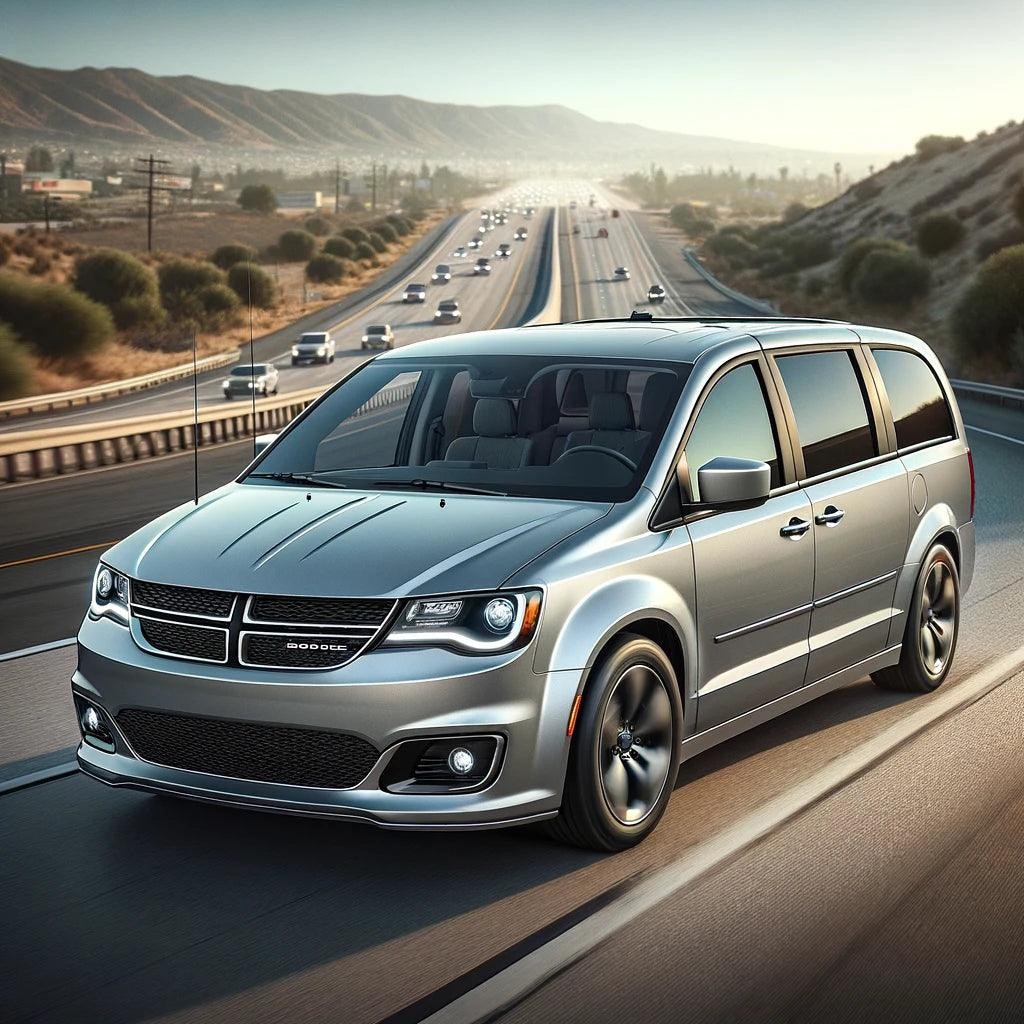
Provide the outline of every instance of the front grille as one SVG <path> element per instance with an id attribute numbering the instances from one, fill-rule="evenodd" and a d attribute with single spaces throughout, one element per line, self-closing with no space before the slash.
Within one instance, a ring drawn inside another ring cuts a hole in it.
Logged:
<path id="1" fill-rule="evenodd" d="M 230 617 L 235 595 L 228 592 L 157 584 L 139 580 L 133 580 L 130 585 L 132 602 L 152 609 L 188 615 L 223 618 Z"/>
<path id="2" fill-rule="evenodd" d="M 346 599 L 285 597 L 258 595 L 253 597 L 249 612 L 249 618 L 254 621 L 275 623 L 378 626 L 386 619 L 394 605 L 394 601 L 375 599 Z"/>
<path id="3" fill-rule="evenodd" d="M 139 627 L 146 642 L 156 650 L 184 658 L 218 662 L 224 662 L 227 657 L 227 633 L 225 629 L 203 627 L 158 619 L 139 617 Z"/>
<path id="4" fill-rule="evenodd" d="M 322 788 L 350 788 L 363 780 L 377 761 L 380 752 L 371 743 L 353 735 L 323 730 L 206 718 L 138 709 L 124 709 L 116 715 L 117 724 L 136 753 L 145 760 L 173 768 L 253 781 Z"/>
<path id="5" fill-rule="evenodd" d="M 359 637 L 319 634 L 313 635 L 254 633 L 243 634 L 240 660 L 245 664 L 254 666 L 305 669 L 337 667 L 348 661 L 357 654 L 370 638 L 367 634 Z"/>

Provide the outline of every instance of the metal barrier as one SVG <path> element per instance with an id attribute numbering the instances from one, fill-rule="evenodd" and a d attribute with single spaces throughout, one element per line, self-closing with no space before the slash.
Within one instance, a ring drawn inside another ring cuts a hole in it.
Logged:
<path id="1" fill-rule="evenodd" d="M 954 390 L 958 395 L 974 397 L 982 401 L 1002 406 L 1020 409 L 1024 409 L 1024 389 L 1019 389 L 957 379 L 951 379 Z"/>
<path id="2" fill-rule="evenodd" d="M 193 374 L 193 363 L 189 363 L 139 376 L 78 389 L 0 402 L 0 419 L 4 419 L 103 401 L 109 398 L 142 390 L 180 379 L 191 378 Z M 234 350 L 205 357 L 197 362 L 196 369 L 200 372 L 236 363 L 240 357 L 240 350 Z"/>
<path id="3" fill-rule="evenodd" d="M 535 293 L 525 317 L 519 326 L 531 326 L 561 322 L 561 277 L 558 235 L 558 207 L 554 208 L 550 219 L 549 228 L 539 266 L 538 285 L 547 277 L 547 290 L 539 296 Z M 539 304 L 539 308 L 533 308 Z"/>
<path id="4" fill-rule="evenodd" d="M 177 412 L 147 417 L 102 422 L 73 429 L 55 428 L 0 435 L 0 482 L 4 483 L 53 477 L 108 465 L 127 463 L 190 449 L 196 444 L 203 447 L 241 440 L 256 434 L 278 432 L 323 392 L 325 388 L 312 388 L 258 401 L 254 420 L 251 406 L 238 404 L 200 411 L 197 435 L 191 413 Z M 360 416 L 410 397 L 413 385 L 406 384 L 381 390 L 353 414 Z"/>
<path id="5" fill-rule="evenodd" d="M 756 314 L 763 314 L 767 316 L 778 316 L 778 310 L 768 302 L 752 298 L 729 287 L 722 282 L 709 271 L 697 257 L 691 248 L 682 248 L 682 254 L 687 263 L 712 287 L 729 299 L 747 308 Z"/>

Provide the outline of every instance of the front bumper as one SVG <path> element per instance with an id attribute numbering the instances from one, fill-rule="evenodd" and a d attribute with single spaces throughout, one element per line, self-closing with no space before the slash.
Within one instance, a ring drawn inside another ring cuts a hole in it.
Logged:
<path id="1" fill-rule="evenodd" d="M 86 620 L 79 636 L 79 664 L 72 681 L 73 692 L 101 708 L 115 727 L 116 752 L 108 753 L 82 741 L 78 751 L 78 765 L 86 773 L 110 785 L 157 791 L 204 801 L 295 814 L 346 818 L 389 827 L 482 828 L 514 824 L 553 816 L 560 804 L 568 750 L 566 724 L 582 672 L 534 673 L 532 647 L 496 657 L 469 657 L 438 649 L 374 651 L 330 672 L 293 672 L 201 664 L 155 656 L 136 647 L 127 629 L 107 619 Z M 367 776 L 358 785 L 340 790 L 243 780 L 153 764 L 138 757 L 116 725 L 116 714 L 128 707 L 239 721 L 341 731 L 367 740 L 382 752 Z M 430 737 L 475 736 L 498 735 L 505 739 L 500 769 L 486 788 L 472 792 L 436 794 L 386 792 L 378 783 L 401 740 Z"/>

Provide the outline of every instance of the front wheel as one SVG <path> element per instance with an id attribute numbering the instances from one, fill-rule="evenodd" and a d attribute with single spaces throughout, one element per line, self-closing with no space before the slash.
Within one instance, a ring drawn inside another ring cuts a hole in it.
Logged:
<path id="1" fill-rule="evenodd" d="M 929 552 L 923 563 L 916 583 L 903 638 L 900 660 L 897 665 L 882 669 L 872 674 L 873 681 L 881 688 L 903 692 L 931 692 L 941 685 L 950 671 L 958 639 L 960 611 L 960 589 L 956 563 L 949 549 L 937 543 Z"/>
<path id="2" fill-rule="evenodd" d="M 560 841 L 599 851 L 620 851 L 636 845 L 654 830 L 669 801 L 678 770 L 682 712 L 678 681 L 672 664 L 661 648 L 645 637 L 625 633 L 603 656 L 586 684 L 571 747 L 560 815 L 547 824 L 547 833 Z"/>

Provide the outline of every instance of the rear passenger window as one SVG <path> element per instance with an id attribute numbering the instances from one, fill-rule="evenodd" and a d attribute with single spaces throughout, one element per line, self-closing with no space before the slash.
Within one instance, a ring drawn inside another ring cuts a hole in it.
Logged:
<path id="1" fill-rule="evenodd" d="M 892 349 L 873 349 L 873 355 L 880 371 L 889 400 L 895 425 L 898 449 L 954 436 L 954 431 L 951 413 L 939 384 L 930 366 L 917 353 Z"/>
<path id="2" fill-rule="evenodd" d="M 728 372 L 716 383 L 700 408 L 685 449 L 691 500 L 700 501 L 697 474 L 699 468 L 718 456 L 742 458 L 765 462 L 771 467 L 771 486 L 776 487 L 780 484 L 778 450 L 758 372 L 750 363 Z"/>
<path id="3" fill-rule="evenodd" d="M 874 457 L 877 451 L 864 394 L 852 354 L 848 351 L 828 351 L 778 357 L 777 363 L 794 412 L 805 465 L 805 477 L 813 477 L 847 467 Z"/>

